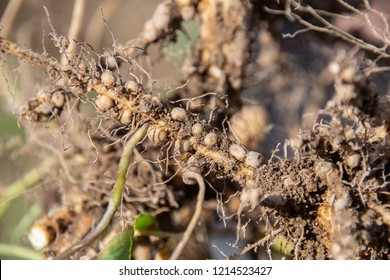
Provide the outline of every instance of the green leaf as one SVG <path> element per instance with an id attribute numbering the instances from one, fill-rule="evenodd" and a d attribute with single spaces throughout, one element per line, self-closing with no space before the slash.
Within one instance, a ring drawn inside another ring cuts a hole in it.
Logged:
<path id="1" fill-rule="evenodd" d="M 152 215 L 148 214 L 140 214 L 134 223 L 133 227 L 135 231 L 136 230 L 142 231 L 149 230 L 155 230 L 157 227 L 156 221 L 154 217 Z"/>
<path id="2" fill-rule="evenodd" d="M 143 231 L 154 230 L 158 227 L 155 219 L 152 215 L 146 214 L 140 214 L 134 223 L 132 229 L 124 231 L 115 236 L 107 245 L 98 258 L 100 260 L 131 260 L 132 251 L 134 240 L 134 230 Z"/>
<path id="3" fill-rule="evenodd" d="M 131 258 L 133 243 L 134 235 L 134 231 L 135 230 L 132 229 L 123 231 L 114 237 L 105 248 L 97 259 L 101 260 L 130 260 Z"/>

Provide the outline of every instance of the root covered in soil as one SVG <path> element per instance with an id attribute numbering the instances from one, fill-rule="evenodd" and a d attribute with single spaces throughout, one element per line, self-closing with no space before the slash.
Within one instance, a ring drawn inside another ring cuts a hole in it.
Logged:
<path id="1" fill-rule="evenodd" d="M 286 243 L 285 256 L 297 259 L 388 259 L 390 252 L 389 170 L 390 146 L 390 98 L 380 93 L 371 76 L 373 59 L 356 55 L 359 50 L 339 51 L 335 59 L 327 61 L 324 77 L 333 83 L 332 96 L 318 113 L 311 129 L 301 129 L 298 136 L 285 142 L 283 159 L 277 149 L 268 157 L 256 150 L 268 137 L 262 128 L 252 132 L 253 124 L 265 126 L 273 110 L 244 101 L 243 94 L 246 75 L 253 70 L 249 62 L 252 57 L 271 59 L 259 63 L 263 77 L 260 85 L 274 95 L 291 87 L 284 79 L 298 66 L 291 63 L 269 24 L 282 21 L 280 14 L 316 31 L 325 32 L 316 25 L 326 24 L 323 14 L 309 6 L 298 6 L 294 0 L 257 11 L 261 1 L 162 1 L 138 37 L 124 44 L 114 43 L 113 49 L 99 53 L 86 43 L 76 43 L 72 55 L 68 55 L 71 38 L 56 34 L 53 27 L 50 36 L 62 56 L 62 62 L 46 53 L 40 54 L 0 37 L 0 52 L 18 58 L 20 62 L 44 68 L 48 77 L 38 95 L 19 109 L 20 120 L 29 131 L 38 151 L 54 159 L 45 185 L 58 199 L 47 208 L 57 207 L 35 223 L 29 233 L 29 238 L 35 248 L 42 251 L 46 258 L 97 258 L 117 233 L 129 228 L 141 214 L 149 213 L 156 218 L 153 228 L 136 232 L 132 254 L 134 258 L 208 258 L 207 234 L 216 218 L 225 224 L 235 218 L 236 247 L 241 238 L 246 242 L 242 251 L 229 257 L 234 258 L 264 246 L 269 250 L 280 240 Z M 193 55 L 183 66 L 184 86 L 176 88 L 174 96 L 157 94 L 150 73 L 138 62 L 152 44 L 175 36 L 182 22 L 199 16 L 201 34 Z M 384 51 L 353 37 L 347 36 L 332 21 L 331 34 L 377 56 L 376 61 L 387 58 Z M 132 162 L 123 165 L 124 154 L 130 145 L 134 153 Z M 343 1 L 336 1 L 339 5 L 332 8 L 358 13 Z M 48 129 L 34 128 L 33 121 L 47 124 Z M 323 93 L 326 85 L 318 85 Z"/>

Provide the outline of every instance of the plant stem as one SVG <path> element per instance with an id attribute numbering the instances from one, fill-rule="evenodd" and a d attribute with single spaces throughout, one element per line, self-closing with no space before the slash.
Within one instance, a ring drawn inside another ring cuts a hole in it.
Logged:
<path id="1" fill-rule="evenodd" d="M 1 243 L 0 244 L 0 255 L 8 258 L 12 258 L 30 260 L 42 260 L 43 256 L 39 253 L 29 248 L 20 246 Z"/>
<path id="2" fill-rule="evenodd" d="M 13 230 L 13 232 L 11 236 L 11 243 L 14 244 L 20 244 L 22 239 L 26 232 L 31 226 L 42 214 L 43 210 L 42 211 L 42 206 L 37 202 L 30 207 L 20 220 L 16 226 Z"/>
<path id="3" fill-rule="evenodd" d="M 62 253 L 58 255 L 55 259 L 64 259 L 68 258 L 73 254 L 82 248 L 91 243 L 104 231 L 109 224 L 116 210 L 120 203 L 122 198 L 122 194 L 125 184 L 127 171 L 133 151 L 136 145 L 143 139 L 146 134 L 149 124 L 145 124 L 135 132 L 131 137 L 125 146 L 120 160 L 119 162 L 116 180 L 113 188 L 109 203 L 105 212 L 103 216 L 95 228 L 88 234 L 79 242 Z"/>
<path id="4" fill-rule="evenodd" d="M 18 197 L 22 194 L 28 189 L 34 186 L 41 181 L 45 174 L 46 174 L 50 171 L 50 167 L 54 161 L 52 159 L 48 159 L 43 161 L 40 166 L 31 170 L 19 179 L 9 185 L 5 189 L 4 197 L 0 197 L 0 219 L 7 210 L 11 204 L 12 200 Z"/>

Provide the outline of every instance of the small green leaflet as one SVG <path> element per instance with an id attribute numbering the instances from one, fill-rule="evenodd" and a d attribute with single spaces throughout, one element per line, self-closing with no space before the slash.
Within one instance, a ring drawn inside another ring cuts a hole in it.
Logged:
<path id="1" fill-rule="evenodd" d="M 156 222 L 155 218 L 151 215 L 147 214 L 140 214 L 134 223 L 132 228 L 121 232 L 114 237 L 107 245 L 101 253 L 98 258 L 100 260 L 131 260 L 132 251 L 134 240 L 134 234 L 135 230 L 141 231 L 145 231 L 152 230 L 156 229 Z"/>
<path id="2" fill-rule="evenodd" d="M 139 215 L 134 224 L 133 227 L 134 230 L 142 231 L 151 230 L 155 230 L 156 228 L 156 221 L 154 217 L 152 215 L 148 214 L 142 214 L 140 215 Z"/>
<path id="3" fill-rule="evenodd" d="M 102 252 L 98 258 L 100 260 L 130 260 L 131 258 L 133 244 L 134 234 L 134 229 L 130 229 L 121 232 L 112 239 L 107 245 Z"/>

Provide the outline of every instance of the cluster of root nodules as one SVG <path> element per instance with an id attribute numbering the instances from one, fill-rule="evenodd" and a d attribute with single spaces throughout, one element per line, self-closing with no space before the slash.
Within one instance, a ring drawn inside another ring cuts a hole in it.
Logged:
<path id="1" fill-rule="evenodd" d="M 338 70 L 336 74 L 334 96 L 319 113 L 312 130 L 301 130 L 299 137 L 288 142 L 295 152 L 294 159 L 284 159 L 261 166 L 258 173 L 258 187 L 262 193 L 262 199 L 253 201 L 253 189 L 244 190 L 241 200 L 248 204 L 259 203 L 279 228 L 286 240 L 292 241 L 291 257 L 298 259 L 388 259 L 390 251 L 389 178 L 390 139 L 389 132 L 390 110 L 390 98 L 378 95 L 375 87 L 359 70 L 358 66 L 349 59 L 342 61 L 336 61 Z"/>
<path id="2" fill-rule="evenodd" d="M 268 204 L 275 209 L 275 217 L 282 216 L 282 223 L 295 243 L 294 254 L 297 258 L 308 259 L 321 259 L 325 258 L 338 259 L 387 259 L 389 255 L 390 243 L 389 237 L 390 225 L 388 206 L 389 200 L 389 178 L 390 138 L 388 133 L 390 116 L 390 98 L 377 95 L 375 86 L 359 72 L 357 65 L 350 62 L 339 68 L 335 82 L 335 95 L 318 115 L 316 123 L 311 131 L 302 131 L 298 140 L 290 142 L 297 152 L 296 158 L 292 161 L 281 161 L 272 169 L 278 177 L 273 179 L 277 185 L 268 191 L 274 195 L 279 192 L 282 199 L 277 200 L 278 206 L 271 200 Z"/>
<path id="3" fill-rule="evenodd" d="M 132 58 L 133 50 L 116 46 L 114 51 L 100 55 L 88 50 L 88 46 L 79 45 L 80 53 L 70 58 L 65 66 L 52 59 L 34 54 L 34 63 L 46 68 L 52 81 L 38 95 L 19 111 L 22 118 L 32 121 L 55 120 L 66 145 L 58 147 L 51 143 L 45 143 L 45 137 L 35 136 L 38 143 L 54 152 L 59 159 L 58 177 L 53 178 L 61 197 L 59 209 L 36 223 L 35 228 L 46 233 L 46 239 L 37 245 L 38 250 L 44 248 L 47 257 L 54 257 L 82 238 L 99 220 L 110 197 L 123 145 L 135 130 L 145 123 L 149 124 L 148 136 L 137 149 L 128 172 L 122 205 L 112 223 L 112 233 L 131 224 L 141 212 L 156 215 L 180 206 L 182 210 L 187 202 L 194 199 L 194 192 L 179 187 L 183 183 L 175 178 L 181 177 L 185 184 L 196 184 L 192 178 L 187 178 L 185 171 L 189 170 L 219 181 L 225 181 L 225 193 L 234 193 L 237 189 L 236 181 L 240 187 L 240 205 L 236 213 L 241 227 L 245 219 L 240 216 L 246 214 L 246 221 L 253 220 L 252 226 L 255 232 L 260 230 L 269 236 L 265 240 L 270 246 L 277 237 L 294 244 L 290 256 L 299 259 L 388 259 L 390 222 L 388 207 L 390 196 L 388 172 L 390 153 L 390 140 L 388 133 L 390 122 L 390 102 L 388 98 L 378 96 L 374 87 L 354 63 L 338 63 L 334 97 L 319 114 L 315 125 L 311 131 L 302 131 L 298 139 L 289 142 L 296 153 L 294 158 L 268 162 L 259 154 L 231 141 L 224 132 L 210 126 L 196 115 L 180 106 L 175 107 L 153 94 L 150 77 Z M 88 110 L 83 111 L 85 103 L 98 112 L 98 117 L 88 118 Z M 92 254 L 88 247 L 73 258 Z M 26 53 L 10 47 L 21 60 Z M 172 221 L 163 221 L 169 224 L 176 224 L 172 215 Z M 227 214 L 220 211 L 221 217 L 225 219 Z"/>

